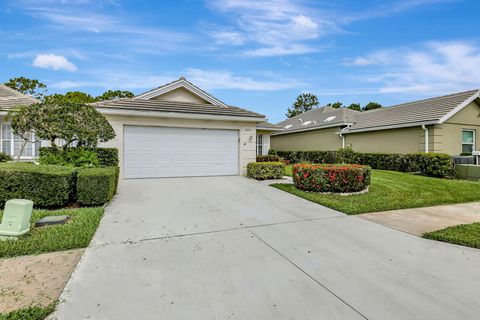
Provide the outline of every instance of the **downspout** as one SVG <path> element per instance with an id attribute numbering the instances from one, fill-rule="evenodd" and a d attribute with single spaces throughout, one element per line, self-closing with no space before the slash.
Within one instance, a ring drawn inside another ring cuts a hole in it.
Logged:
<path id="1" fill-rule="evenodd" d="M 426 126 L 426 125 L 423 124 L 422 127 L 423 131 L 424 129 L 425 137 L 424 135 L 425 143 L 425 153 L 429 153 L 429 130 Z"/>
<path id="2" fill-rule="evenodd" d="M 341 130 L 339 135 L 342 139 L 342 148 L 344 149 L 346 146 L 346 137 L 342 134 L 345 132 L 349 130 L 347 129 L 349 129 L 351 125 L 349 124 L 348 123 L 347 127 L 346 127 Z"/>

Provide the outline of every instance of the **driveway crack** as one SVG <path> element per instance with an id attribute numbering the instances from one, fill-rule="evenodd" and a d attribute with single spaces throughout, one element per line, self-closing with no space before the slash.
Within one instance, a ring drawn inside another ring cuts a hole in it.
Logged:
<path id="1" fill-rule="evenodd" d="M 298 265 L 278 250 L 273 247 L 264 240 L 254 232 L 252 230 L 248 230 L 251 234 L 265 245 L 275 252 L 304 274 L 324 289 L 342 302 L 356 313 L 362 317 L 368 320 L 368 318 L 358 310 L 330 289 L 304 270 Z"/>

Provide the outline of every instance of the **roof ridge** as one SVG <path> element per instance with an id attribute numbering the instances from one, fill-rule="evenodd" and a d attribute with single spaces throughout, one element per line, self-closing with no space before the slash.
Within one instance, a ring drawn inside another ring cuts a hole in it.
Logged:
<path id="1" fill-rule="evenodd" d="M 464 94 L 471 92 L 472 94 L 470 95 L 472 95 L 480 91 L 480 89 L 471 89 L 473 90 L 469 90 L 455 93 L 451 94 L 434 97 L 418 100 L 403 103 L 386 107 L 365 111 L 363 112 L 370 113 L 375 111 L 379 111 L 392 108 L 402 107 L 408 105 L 430 101 L 434 101 L 436 100 L 443 99 L 454 96 Z"/>

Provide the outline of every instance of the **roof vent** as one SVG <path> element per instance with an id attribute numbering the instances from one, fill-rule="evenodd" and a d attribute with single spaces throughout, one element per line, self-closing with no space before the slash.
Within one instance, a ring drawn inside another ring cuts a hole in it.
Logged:
<path id="1" fill-rule="evenodd" d="M 329 122 L 335 119 L 337 117 L 335 116 L 331 116 L 327 118 L 323 121 L 325 122 Z"/>
<path id="2" fill-rule="evenodd" d="M 290 124 L 283 127 L 286 129 L 288 129 L 292 127 L 292 125 Z"/>
<path id="3" fill-rule="evenodd" d="M 302 121 L 301 117 L 300 119 L 297 120 L 301 123 Z"/>
<path id="4" fill-rule="evenodd" d="M 302 126 L 306 126 L 311 123 L 313 122 L 311 121 L 307 121 L 303 123 L 302 122 Z"/>

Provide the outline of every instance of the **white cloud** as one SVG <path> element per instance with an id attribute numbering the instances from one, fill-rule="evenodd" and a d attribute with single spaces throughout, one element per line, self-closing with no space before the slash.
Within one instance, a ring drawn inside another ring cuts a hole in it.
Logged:
<path id="1" fill-rule="evenodd" d="M 315 10 L 296 1 L 286 0 L 269 0 L 265 1 L 245 0 L 214 0 L 209 3 L 212 9 L 223 14 L 227 14 L 233 23 L 228 27 L 218 27 L 216 31 L 209 33 L 215 39 L 221 39 L 223 44 L 229 43 L 233 45 L 256 44 L 258 48 L 243 50 L 242 53 L 247 56 L 276 56 L 308 53 L 318 51 L 318 47 L 308 42 L 317 38 L 328 31 L 337 28 L 328 17 L 321 15 Z"/>
<path id="2" fill-rule="evenodd" d="M 49 87 L 60 89 L 69 89 L 91 87 L 98 87 L 106 89 L 127 89 L 131 90 L 140 89 L 139 91 L 154 88 L 177 79 L 181 75 L 185 76 L 188 80 L 203 89 L 208 90 L 218 90 L 229 89 L 259 91 L 275 91 L 295 88 L 299 88 L 305 86 L 305 82 L 290 78 L 286 78 L 275 74 L 264 74 L 256 78 L 249 76 L 235 74 L 227 70 L 205 70 L 193 68 L 188 68 L 179 73 L 170 72 L 159 75 L 145 73 L 141 73 L 137 71 L 126 72 L 113 72 L 109 70 L 98 69 L 82 72 L 82 80 L 66 80 L 48 84 Z"/>
<path id="3" fill-rule="evenodd" d="M 75 71 L 77 70 L 77 67 L 65 57 L 61 55 L 51 54 L 39 54 L 34 58 L 33 62 L 33 66 L 41 68 L 56 70 Z"/>
<path id="4" fill-rule="evenodd" d="M 365 75 L 357 79 L 377 86 L 377 92 L 382 93 L 444 93 L 480 87 L 480 81 L 473 72 L 480 69 L 480 46 L 474 43 L 466 42 L 429 42 L 414 49 L 400 48 L 393 50 L 384 50 L 372 53 L 363 57 L 356 57 L 347 61 L 354 61 L 350 65 L 367 68 Z"/>

